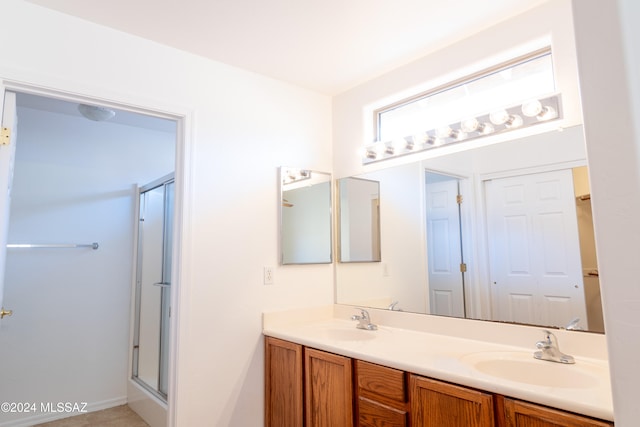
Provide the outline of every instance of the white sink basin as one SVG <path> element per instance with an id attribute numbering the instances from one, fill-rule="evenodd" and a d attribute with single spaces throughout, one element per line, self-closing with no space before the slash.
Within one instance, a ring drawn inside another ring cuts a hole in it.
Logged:
<path id="1" fill-rule="evenodd" d="M 535 359 L 532 353 L 518 352 L 480 352 L 462 356 L 460 360 L 480 373 L 510 381 L 538 386 L 564 388 L 578 388 L 582 389 L 595 387 L 599 385 L 602 374 L 607 372 L 605 368 L 594 363 L 579 360 L 574 364 L 565 364 Z"/>

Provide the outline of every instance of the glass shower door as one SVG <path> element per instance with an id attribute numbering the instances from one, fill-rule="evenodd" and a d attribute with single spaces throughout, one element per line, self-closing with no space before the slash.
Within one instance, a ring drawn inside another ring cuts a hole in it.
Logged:
<path id="1" fill-rule="evenodd" d="M 138 248 L 136 279 L 135 321 L 133 347 L 133 379 L 154 394 L 166 401 L 168 384 L 169 325 L 170 313 L 172 241 L 173 222 L 174 188 L 173 175 L 155 182 L 140 189 Z"/>

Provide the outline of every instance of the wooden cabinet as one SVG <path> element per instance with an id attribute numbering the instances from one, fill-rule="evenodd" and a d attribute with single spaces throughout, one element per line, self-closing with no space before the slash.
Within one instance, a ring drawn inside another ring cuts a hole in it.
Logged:
<path id="1" fill-rule="evenodd" d="M 471 389 L 411 374 L 410 379 L 411 423 L 411 427 L 491 427 L 495 425 L 494 419 L 493 398 L 492 394 Z"/>
<path id="2" fill-rule="evenodd" d="M 305 405 L 306 413 L 305 418 L 307 427 L 353 427 L 353 403 L 354 399 L 352 381 L 352 362 L 350 358 L 305 347 L 305 388 Z"/>
<path id="3" fill-rule="evenodd" d="M 270 337 L 265 337 L 265 427 L 299 427 L 303 425 L 303 361 L 302 357 L 303 351 L 301 345 Z"/>
<path id="4" fill-rule="evenodd" d="M 504 398 L 504 411 L 505 427 L 612 427 L 613 423 L 598 420 L 538 405 L 516 400 L 509 398 Z"/>
<path id="5" fill-rule="evenodd" d="M 399 370 L 359 360 L 355 360 L 356 406 L 356 425 L 360 427 L 408 427 L 408 396 L 406 384 L 407 373 Z"/>
<path id="6" fill-rule="evenodd" d="M 265 427 L 353 427 L 429 427 L 613 427 L 613 423 L 595 419 L 437 380 L 431 379 L 399 370 L 306 347 L 271 337 L 265 337 Z"/>

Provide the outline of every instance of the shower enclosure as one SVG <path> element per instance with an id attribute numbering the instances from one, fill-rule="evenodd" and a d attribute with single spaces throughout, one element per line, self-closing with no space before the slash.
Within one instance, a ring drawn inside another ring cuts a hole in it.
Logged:
<path id="1" fill-rule="evenodd" d="M 139 188 L 139 205 L 134 317 L 133 356 L 132 379 L 165 402 L 167 398 L 168 379 L 169 331 L 171 285 L 172 245 L 174 206 L 174 175 L 170 174 L 144 186 Z"/>

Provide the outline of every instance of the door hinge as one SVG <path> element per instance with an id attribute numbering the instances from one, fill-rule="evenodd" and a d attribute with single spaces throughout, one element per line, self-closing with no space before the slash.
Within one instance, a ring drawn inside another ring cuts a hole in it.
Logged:
<path id="1" fill-rule="evenodd" d="M 467 272 L 467 267 L 466 263 L 461 263 L 460 266 L 460 272 L 463 273 Z"/>
<path id="2" fill-rule="evenodd" d="M 0 145 L 9 145 L 10 143 L 11 133 L 11 129 L 7 127 L 3 127 L 0 131 Z"/>
<path id="3" fill-rule="evenodd" d="M 463 196 L 460 194 L 459 193 L 456 197 L 456 200 L 457 204 L 462 204 L 463 200 Z"/>

